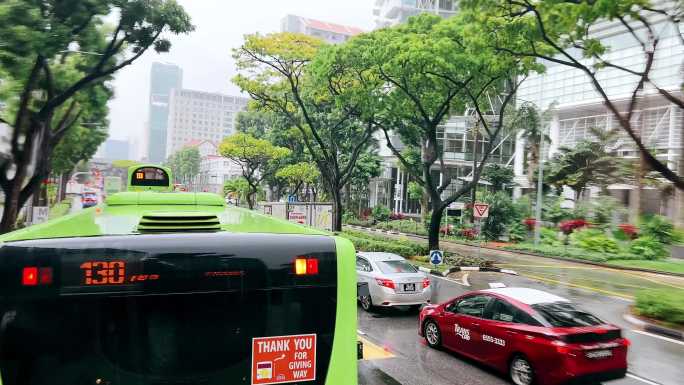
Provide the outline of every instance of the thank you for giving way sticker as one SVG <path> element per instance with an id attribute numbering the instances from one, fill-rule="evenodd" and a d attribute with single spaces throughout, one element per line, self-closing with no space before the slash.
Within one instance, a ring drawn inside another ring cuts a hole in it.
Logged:
<path id="1" fill-rule="evenodd" d="M 316 334 L 305 334 L 303 335 L 296 335 L 269 337 L 258 337 L 252 339 L 252 371 L 251 376 L 253 385 L 264 384 L 278 384 L 294 382 L 311 381 L 315 380 L 316 362 Z"/>

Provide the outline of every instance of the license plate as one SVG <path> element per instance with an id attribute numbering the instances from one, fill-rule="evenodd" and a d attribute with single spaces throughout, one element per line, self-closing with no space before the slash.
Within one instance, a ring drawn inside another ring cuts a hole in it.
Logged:
<path id="1" fill-rule="evenodd" d="M 586 352 L 585 355 L 587 358 L 594 359 L 603 359 L 607 358 L 612 357 L 612 351 L 608 349 L 604 349 L 606 350 L 594 350 Z"/>
<path id="2" fill-rule="evenodd" d="M 409 284 L 404 284 L 404 291 L 415 291 L 415 284 L 413 283 Z"/>

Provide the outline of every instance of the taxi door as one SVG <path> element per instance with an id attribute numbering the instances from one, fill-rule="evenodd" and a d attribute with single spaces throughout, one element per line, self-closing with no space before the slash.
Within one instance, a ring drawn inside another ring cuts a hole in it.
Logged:
<path id="1" fill-rule="evenodd" d="M 447 330 L 447 334 L 451 337 L 454 349 L 478 359 L 481 359 L 481 328 L 484 310 L 491 298 L 490 296 L 484 295 L 475 295 L 460 299 L 454 305 L 454 312 L 450 314 L 450 321 Z"/>
<path id="2" fill-rule="evenodd" d="M 481 351 L 486 362 L 491 365 L 500 368 L 505 368 L 507 364 L 507 360 L 510 356 L 512 345 L 514 345 L 519 333 L 514 327 L 516 320 L 517 309 L 511 304 L 499 298 L 493 298 L 485 310 L 483 319 L 481 325 Z"/>

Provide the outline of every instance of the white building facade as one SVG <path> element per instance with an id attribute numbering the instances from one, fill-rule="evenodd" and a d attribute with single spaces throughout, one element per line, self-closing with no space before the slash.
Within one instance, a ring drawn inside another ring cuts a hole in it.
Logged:
<path id="1" fill-rule="evenodd" d="M 548 111 L 545 123 L 551 140 L 547 150 L 548 156 L 552 156 L 561 147 L 572 147 L 581 140 L 591 139 L 590 128 L 599 128 L 605 130 L 617 129 L 621 134 L 611 150 L 621 157 L 638 159 L 639 154 L 633 141 L 620 127 L 616 118 L 606 107 L 586 74 L 577 69 L 562 65 L 546 62 L 547 73 L 530 76 L 518 89 L 517 103 L 532 102 L 542 111 Z M 647 85 L 638 98 L 632 121 L 646 147 L 652 150 L 660 160 L 673 170 L 678 171 L 682 162 L 683 130 L 682 110 L 659 95 L 653 87 Z M 674 27 L 663 20 L 654 20 L 654 26 L 659 38 L 650 78 L 656 84 L 682 98 L 681 87 L 684 81 L 681 70 L 684 59 L 684 48 L 679 41 Z M 605 58 L 610 61 L 635 70 L 641 70 L 644 62 L 643 48 L 622 25 L 606 23 L 593 31 L 594 36 L 611 48 Z M 618 69 L 604 68 L 598 72 L 598 79 L 607 94 L 623 112 L 627 112 L 627 105 L 639 79 Z M 663 200 L 656 190 L 642 191 L 642 208 L 647 212 L 667 215 L 676 220 L 684 210 L 678 198 Z M 527 182 L 523 139 L 517 142 L 514 168 L 517 182 L 524 188 Z M 620 199 L 626 205 L 633 203 L 635 186 L 609 186 L 612 195 Z M 637 33 L 643 35 L 644 31 L 635 26 Z M 519 195 L 523 189 L 519 187 L 515 193 Z"/>
<path id="2" fill-rule="evenodd" d="M 184 89 L 173 89 L 170 96 L 167 135 L 167 148 L 166 153 L 170 155 L 186 146 L 190 142 L 194 140 L 204 140 L 219 142 L 225 137 L 234 133 L 234 125 L 237 112 L 245 110 L 248 104 L 249 98 Z"/>
<path id="3" fill-rule="evenodd" d="M 458 0 L 375 0 L 373 14 L 375 18 L 376 28 L 381 28 L 398 24 L 405 22 L 411 16 L 426 12 L 434 13 L 442 17 L 446 18 L 455 14 Z"/>

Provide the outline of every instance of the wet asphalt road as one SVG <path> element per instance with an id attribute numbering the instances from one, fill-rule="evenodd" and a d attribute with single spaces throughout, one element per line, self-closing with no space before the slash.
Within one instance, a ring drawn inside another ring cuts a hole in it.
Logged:
<path id="1" fill-rule="evenodd" d="M 500 282 L 508 286 L 520 286 L 540 289 L 568 298 L 600 317 L 623 328 L 624 335 L 633 342 L 628 356 L 630 377 L 605 383 L 609 385 L 681 384 L 684 377 L 684 343 L 671 341 L 634 331 L 632 325 L 624 321 L 623 316 L 631 304 L 631 300 L 606 293 L 598 292 L 585 288 L 567 286 L 574 280 L 564 280 L 557 276 L 550 280 L 540 280 L 522 276 L 515 276 L 497 273 L 486 273 L 473 272 L 451 274 L 450 280 L 433 277 L 433 302 L 442 302 L 467 291 L 488 288 L 490 282 Z M 385 349 L 395 356 L 390 358 L 361 361 L 359 365 L 359 384 L 364 385 L 418 385 L 423 384 L 490 385 L 509 384 L 506 378 L 493 371 L 457 354 L 428 348 L 417 334 L 417 313 L 391 309 L 368 314 L 359 308 L 358 327 L 366 339 Z M 605 272 L 591 270 L 592 275 L 582 277 L 582 273 L 575 271 L 579 278 L 594 279 Z M 470 287 L 462 286 L 464 273 Z M 540 267 L 539 261 L 526 260 L 525 263 L 535 262 Z M 537 268 L 532 275 L 537 278 L 539 273 Z M 523 272 L 533 269 L 522 268 Z"/>

